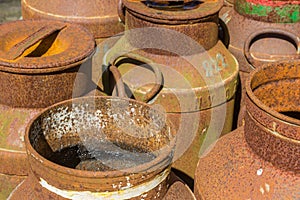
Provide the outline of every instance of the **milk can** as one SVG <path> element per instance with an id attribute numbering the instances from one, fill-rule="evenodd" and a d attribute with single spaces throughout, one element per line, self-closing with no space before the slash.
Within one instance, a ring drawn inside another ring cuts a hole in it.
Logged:
<path id="1" fill-rule="evenodd" d="M 91 57 L 94 51 L 95 43 L 91 34 L 85 29 L 78 25 L 72 25 L 68 23 L 39 20 L 35 21 L 31 20 L 25 20 L 6 23 L 0 25 L 0 78 L 1 82 L 0 97 L 0 152 L 1 166 L 0 164 L 1 184 L 0 192 L 5 198 L 10 193 L 9 191 L 17 185 L 14 180 L 24 178 L 28 172 L 28 167 L 24 145 L 24 137 L 26 124 L 43 108 L 60 101 L 71 98 L 73 96 L 81 96 L 87 92 L 91 77 Z M 73 91 L 73 87 L 78 88 Z"/>
<path id="2" fill-rule="evenodd" d="M 195 185 L 194 191 L 197 199 L 270 199 L 274 200 L 281 199 L 300 199 L 299 189 L 300 181 L 300 165 L 299 161 L 300 155 L 300 103 L 300 62 L 283 62 L 278 63 L 268 64 L 260 67 L 251 72 L 250 77 L 246 83 L 246 93 L 247 91 L 246 103 L 245 126 L 239 128 L 223 137 L 204 154 L 199 161 L 196 172 Z"/>
<path id="3" fill-rule="evenodd" d="M 244 84 L 251 71 L 258 66 L 257 63 L 268 63 L 282 60 L 299 58 L 300 15 L 299 16 L 300 2 L 298 1 L 282 0 L 278 1 L 244 0 L 236 0 L 234 4 L 234 9 L 219 17 L 224 20 L 228 28 L 230 39 L 229 51 L 236 57 L 240 65 L 241 93 L 241 110 L 239 116 L 239 125 L 243 125 L 243 119 L 245 108 L 245 88 Z M 251 57 L 249 60 L 249 54 Z"/>
<path id="4" fill-rule="evenodd" d="M 177 143 L 174 157 L 176 161 L 173 167 L 193 179 L 201 144 L 208 144 L 221 135 L 231 131 L 234 102 L 234 97 L 237 85 L 238 65 L 235 59 L 218 38 L 218 12 L 222 5 L 221 1 L 196 2 L 188 1 L 182 4 L 172 3 L 167 5 L 150 1 L 145 2 L 123 0 L 123 7 L 120 11 L 121 19 L 125 20 L 125 34 L 105 56 L 106 64 L 115 63 L 119 70 L 126 85 L 127 96 L 133 95 L 133 98 L 143 101 L 148 101 L 149 105 L 162 106 L 177 130 Z M 105 75 L 102 80 L 108 94 L 113 93 L 113 81 Z M 157 74 L 146 66 L 155 62 L 163 77 L 162 81 L 157 81 Z M 160 86 L 158 92 L 148 99 L 150 91 L 156 84 Z"/>
<path id="5" fill-rule="evenodd" d="M 166 118 L 164 113 L 144 103 L 126 98 L 110 97 L 101 97 L 85 97 L 64 101 L 47 108 L 32 120 L 26 130 L 25 139 L 26 151 L 31 169 L 28 177 L 10 194 L 10 199 L 66 199 L 161 199 L 166 193 L 170 176 L 170 165 L 172 160 L 175 142 L 174 131 L 173 127 Z"/>
<path id="6" fill-rule="evenodd" d="M 118 0 L 94 0 L 90 1 L 78 0 L 74 1 L 60 0 L 53 0 L 49 1 L 41 0 L 38 1 L 34 0 L 21 0 L 22 11 L 22 15 L 24 19 L 47 19 L 65 21 L 79 24 L 84 26 L 93 34 L 95 39 L 97 43 L 103 39 L 114 35 L 124 30 L 123 25 L 119 21 L 118 13 L 117 10 Z"/>
<path id="7" fill-rule="evenodd" d="M 23 19 L 47 19 L 65 21 L 82 25 L 86 27 L 93 35 L 98 46 L 93 59 L 92 78 L 95 83 L 99 79 L 100 73 L 97 67 L 101 65 L 102 58 L 104 54 L 114 43 L 118 39 L 118 35 L 124 31 L 124 25 L 119 20 L 117 8 L 118 6 L 118 0 L 78 0 L 74 1 L 64 0 L 50 0 L 52 1 L 44 0 L 21 0 L 22 12 Z"/>

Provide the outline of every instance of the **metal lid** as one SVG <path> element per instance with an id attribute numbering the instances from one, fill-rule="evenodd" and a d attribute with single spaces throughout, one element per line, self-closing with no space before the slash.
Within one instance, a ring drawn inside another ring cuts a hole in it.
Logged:
<path id="1" fill-rule="evenodd" d="M 71 67 L 79 62 L 84 60 L 94 52 L 95 42 L 92 35 L 87 30 L 80 26 L 62 22 L 41 20 L 24 20 L 0 24 L 0 70 L 19 73 L 23 72 L 30 73 L 51 72 L 66 69 Z"/>
<path id="2" fill-rule="evenodd" d="M 117 10 L 118 0 L 78 0 L 74 1 L 62 0 L 52 0 L 48 1 L 42 0 L 37 1 L 35 0 L 22 0 L 22 15 L 24 19 L 31 19 L 35 18 L 44 19 L 48 19 L 64 21 L 80 24 L 84 26 L 93 34 L 95 38 L 109 37 L 123 31 L 124 27 L 119 21 L 118 13 Z"/>
<path id="3" fill-rule="evenodd" d="M 139 14 L 143 17 L 147 18 L 147 20 L 151 21 L 158 21 L 162 23 L 170 24 L 183 23 L 189 23 L 194 22 L 191 20 L 199 20 L 211 15 L 217 14 L 223 5 L 223 1 L 219 0 L 211 0 L 201 1 L 197 0 L 189 1 L 158 1 L 160 2 L 154 1 L 149 1 L 127 0 L 123 0 L 123 5 L 133 13 Z"/>

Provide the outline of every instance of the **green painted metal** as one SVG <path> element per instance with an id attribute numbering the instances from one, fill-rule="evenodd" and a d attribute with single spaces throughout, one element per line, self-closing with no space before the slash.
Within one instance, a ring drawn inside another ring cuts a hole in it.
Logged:
<path id="1" fill-rule="evenodd" d="M 238 0 L 235 5 L 235 9 L 239 14 L 249 16 L 255 19 L 257 19 L 261 21 L 264 21 L 276 23 L 293 23 L 300 22 L 300 5 L 298 4 L 287 4 L 278 6 L 274 6 L 259 4 L 255 4 L 251 2 L 249 2 L 245 0 Z"/>

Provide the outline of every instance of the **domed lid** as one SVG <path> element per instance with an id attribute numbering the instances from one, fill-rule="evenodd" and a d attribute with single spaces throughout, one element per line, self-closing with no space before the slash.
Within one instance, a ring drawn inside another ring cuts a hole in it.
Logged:
<path id="1" fill-rule="evenodd" d="M 23 21 L 18 21 L 6 23 L 0 25 L 0 70 L 4 71 L 33 73 L 50 72 L 70 68 L 74 64 L 85 59 L 93 53 L 95 46 L 95 42 L 92 35 L 87 30 L 80 26 L 56 21 L 34 20 L 25 20 Z"/>
<path id="2" fill-rule="evenodd" d="M 124 29 L 123 25 L 119 21 L 117 9 L 118 0 L 78 0 L 74 1 L 66 0 L 52 0 L 48 1 L 42 0 L 37 1 L 35 0 L 22 0 L 22 15 L 24 19 L 30 19 L 34 18 L 45 19 L 51 19 L 70 22 L 74 23 L 78 23 L 84 26 L 91 32 L 92 32 L 95 38 L 108 37 L 123 31 Z"/>
<path id="3" fill-rule="evenodd" d="M 223 4 L 221 0 L 207 0 L 203 1 L 195 0 L 167 1 L 153 0 L 155 1 L 146 0 L 148 1 L 127 0 L 123 0 L 124 6 L 132 12 L 137 13 L 145 17 L 149 20 L 159 20 L 163 23 L 169 24 L 184 23 L 191 23 L 191 20 L 198 20 L 211 15 L 218 13 L 221 8 Z"/>

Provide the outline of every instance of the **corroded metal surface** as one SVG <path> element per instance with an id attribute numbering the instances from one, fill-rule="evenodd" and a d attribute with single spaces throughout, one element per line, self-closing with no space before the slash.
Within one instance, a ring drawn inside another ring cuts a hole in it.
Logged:
<path id="1" fill-rule="evenodd" d="M 8 198 L 10 194 L 21 182 L 25 180 L 26 176 L 18 176 L 14 175 L 0 174 L 0 199 L 8 199 Z"/>
<path id="2" fill-rule="evenodd" d="M 21 5 L 19 0 L 1 0 L 0 3 L 0 23 L 2 23 L 8 21 L 18 20 L 21 16 Z"/>
<path id="3" fill-rule="evenodd" d="M 24 139 L 25 129 L 30 120 L 45 107 L 62 100 L 71 98 L 73 94 L 77 95 L 81 95 L 87 92 L 87 86 L 89 82 L 91 64 L 90 57 L 93 53 L 95 44 L 92 35 L 78 25 L 72 25 L 67 23 L 43 21 L 36 21 L 28 20 L 26 21 L 18 21 L 6 23 L 0 25 L 1 32 L 0 43 L 0 78 L 1 82 L 0 99 L 0 174 L 11 177 L 7 181 L 7 185 L 14 184 L 21 180 L 18 176 L 27 176 L 29 167 L 24 145 Z M 81 81 L 79 85 L 75 84 L 79 89 L 74 93 L 73 89 L 76 77 Z M 76 73 L 81 66 L 87 70 Z M 84 41 L 86 43 L 78 46 L 78 40 Z M 1 185 L 0 190 L 7 188 Z M 78 47 L 83 48 L 78 51 Z"/>
<path id="4" fill-rule="evenodd" d="M 300 23 L 288 23 L 284 24 L 276 23 L 269 23 L 261 21 L 257 21 L 238 14 L 236 11 L 232 10 L 225 17 L 221 17 L 227 25 L 229 31 L 230 37 L 230 42 L 229 49 L 232 54 L 236 57 L 239 62 L 240 66 L 240 70 L 248 73 L 252 71 L 255 66 L 251 66 L 251 63 L 248 62 L 244 54 L 244 49 L 245 43 L 251 34 L 255 32 L 259 33 L 258 31 L 265 29 L 271 28 L 275 31 L 279 29 L 288 31 L 295 35 L 293 37 L 299 37 L 300 27 Z M 250 53 L 255 56 L 256 60 L 264 61 L 266 57 L 270 62 L 272 62 L 280 60 L 275 55 L 284 56 L 290 56 L 298 54 L 296 45 L 291 38 L 283 35 L 280 37 L 274 35 L 271 30 L 268 34 L 260 34 L 260 39 L 256 38 L 256 40 L 250 41 Z"/>
<path id="5" fill-rule="evenodd" d="M 253 18 L 249 15 L 242 15 L 235 9 L 244 7 L 251 10 L 247 5 L 242 3 L 245 1 L 235 1 L 235 8 L 226 12 L 222 15 L 220 17 L 226 24 L 229 30 L 230 40 L 229 50 L 238 60 L 240 67 L 241 74 L 246 77 L 253 69 L 264 63 L 270 63 L 282 60 L 290 60 L 299 58 L 300 53 L 299 51 L 300 23 L 296 21 L 288 23 L 280 23 L 275 17 L 273 21 L 266 21 L 261 18 Z M 238 120 L 240 125 L 243 120 L 245 104 L 245 90 L 241 90 L 241 102 Z M 263 6 L 264 3 L 285 3 L 290 4 L 297 1 L 256 1 L 257 5 Z M 241 77 L 241 83 L 243 89 L 245 86 L 244 77 Z M 265 12 L 263 12 L 268 19 L 268 15 L 272 20 L 272 14 Z M 284 7 L 278 6 L 277 11 L 284 10 Z M 298 5 L 298 13 L 299 12 L 299 5 Z M 285 11 L 280 14 L 285 14 Z M 299 14 L 295 15 L 299 17 Z"/>
<path id="6" fill-rule="evenodd" d="M 299 94 L 300 79 L 299 62 L 294 63 L 290 62 L 265 65 L 252 72 L 246 84 L 247 98 L 246 104 L 247 108 L 245 126 L 223 137 L 203 155 L 198 164 L 195 182 L 195 194 L 198 199 L 277 199 L 299 199 L 300 169 L 299 161 L 300 153 L 299 131 L 300 123 L 299 111 L 300 93 Z"/>
<path id="7" fill-rule="evenodd" d="M 247 82 L 246 87 L 247 94 L 246 105 L 247 111 L 245 129 L 245 138 L 247 142 L 253 150 L 256 153 L 264 159 L 270 162 L 275 166 L 288 170 L 294 171 L 299 174 L 300 170 L 299 160 L 300 154 L 300 118 L 299 114 L 300 108 L 300 70 L 300 66 L 299 62 L 291 62 L 287 63 L 269 64 L 253 72 Z M 255 131 L 255 134 L 250 134 L 250 130 Z"/>
<path id="8" fill-rule="evenodd" d="M 175 158 L 179 158 L 184 152 L 184 156 L 174 163 L 174 167 L 187 174 L 191 177 L 194 177 L 194 172 L 198 160 L 198 156 L 203 139 L 212 135 L 225 134 L 231 131 L 234 105 L 234 97 L 237 85 L 238 66 L 235 60 L 229 53 L 220 41 L 216 46 L 208 51 L 209 58 L 205 53 L 192 57 L 198 64 L 207 62 L 207 59 L 216 58 L 221 53 L 224 57 L 226 67 L 223 68 L 221 62 L 219 66 L 221 70 L 212 74 L 208 71 L 203 70 L 202 76 L 197 69 L 198 68 L 182 58 L 174 56 L 151 54 L 141 51 L 133 52 L 140 57 L 149 57 L 153 62 L 158 64 L 159 68 L 163 75 L 164 79 L 161 89 L 150 102 L 151 105 L 159 105 L 163 107 L 178 131 L 178 144 L 176 148 Z M 118 68 L 123 76 L 122 78 L 129 90 L 127 94 L 129 96 L 133 95 L 136 100 L 143 100 L 145 95 L 149 92 L 155 82 L 155 77 L 152 71 L 144 67 L 140 67 L 134 61 L 124 60 L 119 60 Z M 217 94 L 224 89 L 226 94 L 223 99 L 221 96 L 213 96 L 219 102 L 213 106 L 208 88 L 204 79 L 210 79 L 214 88 Z M 224 126 L 215 124 L 215 132 L 207 131 L 211 121 L 212 113 L 221 118 L 226 114 Z M 220 81 L 224 81 L 224 85 L 217 84 L 217 77 L 221 77 Z M 106 78 L 102 81 L 110 82 Z M 226 111 L 224 114 L 224 107 Z"/>
<path id="9" fill-rule="evenodd" d="M 165 6 L 158 6 L 138 1 L 124 0 L 120 19 L 124 18 L 126 31 L 124 37 L 118 41 L 106 57 L 112 54 L 122 54 L 122 50 L 126 49 L 126 45 L 133 46 L 132 52 L 141 57 L 148 58 L 158 65 L 164 80 L 160 91 L 148 103 L 155 106 L 161 106 L 166 112 L 176 128 L 178 141 L 175 152 L 176 160 L 184 154 L 184 156 L 173 165 L 175 168 L 193 178 L 202 142 L 207 145 L 207 141 L 213 142 L 215 138 L 230 131 L 232 126 L 233 104 L 237 83 L 238 65 L 235 59 L 218 39 L 219 29 L 218 13 L 222 5 L 222 1 L 207 1 L 194 5 L 191 9 L 187 9 L 183 6 L 174 9 L 174 4 L 169 4 Z M 153 72 L 147 68 L 138 66 L 148 63 L 137 63 L 133 61 L 123 60 L 118 66 L 126 86 L 128 96 L 133 95 L 135 99 L 142 100 L 144 95 L 149 91 L 155 81 Z M 210 122 L 226 116 L 225 124 Z M 210 89 L 214 90 L 216 95 L 211 94 Z M 113 87 L 106 91 L 109 95 Z M 143 28 L 136 31 L 136 28 Z"/>
<path id="10" fill-rule="evenodd" d="M 0 49 L 0 58 L 1 96 L 0 103 L 6 105 L 17 107 L 26 107 L 39 108 L 47 106 L 59 101 L 72 97 L 74 80 L 77 76 L 81 81 L 77 83 L 82 85 L 75 96 L 82 95 L 85 91 L 90 78 L 91 59 L 90 57 L 94 51 L 95 45 L 92 35 L 80 26 L 60 22 L 42 21 L 19 21 L 2 24 L 0 27 L 2 36 L 0 40 L 2 45 Z M 86 69 L 76 74 L 81 66 Z M 45 26 L 54 28 L 45 31 Z M 8 58 L 10 54 L 13 55 L 12 59 Z M 39 38 L 32 43 L 33 38 Z"/>
<path id="11" fill-rule="evenodd" d="M 17 175 L 26 175 L 28 172 L 27 156 L 26 155 L 24 141 L 25 128 L 28 123 L 41 109 L 16 108 L 11 107 L 0 104 L 0 132 L 1 136 L 0 141 L 0 159 L 1 157 L 0 173 L 4 174 Z"/>
<path id="12" fill-rule="evenodd" d="M 260 21 L 264 21 L 274 23 L 293 23 L 300 22 L 300 3 L 299 1 L 287 0 L 275 0 L 277 1 L 269 0 L 236 0 L 235 6 L 235 10 L 240 14 L 253 19 Z"/>
<path id="13" fill-rule="evenodd" d="M 97 197 L 123 199 L 160 199 L 165 195 L 170 172 L 170 167 L 174 145 L 174 129 L 161 111 L 151 108 L 147 105 L 133 100 L 109 97 L 86 97 L 62 102 L 46 109 L 30 123 L 26 130 L 25 143 L 31 171 L 28 177 L 11 195 L 11 199 L 47 199 L 51 198 L 60 199 L 68 199 L 75 196 L 81 199 L 88 199 Z M 74 152 L 79 155 L 79 161 L 69 150 L 64 155 L 65 150 L 75 145 L 84 149 Z M 93 162 L 103 163 L 108 168 L 96 168 L 83 162 Z M 83 166 L 92 169 L 86 170 L 78 170 Z M 69 126 L 70 122 L 74 126 Z"/>
<path id="14" fill-rule="evenodd" d="M 178 181 L 171 185 L 163 199 L 164 200 L 183 200 L 181 199 L 188 200 L 195 200 L 195 197 L 191 190 L 182 182 Z"/>
<path id="15" fill-rule="evenodd" d="M 166 8 L 162 9 L 159 9 L 148 7 L 145 3 L 128 0 L 123 0 L 123 3 L 126 10 L 121 13 L 125 13 L 125 17 L 119 17 L 125 19 L 125 29 L 128 30 L 136 28 L 152 27 L 161 28 L 166 28 L 172 30 L 177 31 L 190 37 L 200 44 L 206 49 L 210 49 L 217 43 L 218 39 L 218 13 L 222 5 L 222 1 L 206 1 L 191 9 L 183 9 L 179 11 L 173 11 Z M 136 41 L 148 43 L 151 43 L 151 39 L 147 39 L 143 38 L 143 34 L 139 35 L 130 35 L 133 37 L 129 41 L 134 46 L 137 46 Z M 162 38 L 156 38 L 156 40 L 161 40 L 162 44 L 168 41 Z M 191 53 L 187 51 L 186 54 Z M 176 48 L 176 45 L 173 47 Z"/>
<path id="16" fill-rule="evenodd" d="M 49 1 L 43 0 L 38 1 L 34 0 L 21 0 L 22 10 L 22 15 L 24 19 L 46 19 L 63 21 L 80 24 L 84 26 L 93 34 L 96 39 L 109 37 L 114 35 L 124 30 L 124 26 L 119 22 L 117 8 L 118 0 L 91 0 L 93 1 L 77 0 L 76 2 L 72 1 L 63 0 L 53 0 Z"/>

